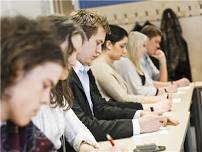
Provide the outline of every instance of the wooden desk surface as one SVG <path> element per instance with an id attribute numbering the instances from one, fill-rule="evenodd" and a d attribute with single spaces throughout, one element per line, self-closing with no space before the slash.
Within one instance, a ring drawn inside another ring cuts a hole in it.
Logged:
<path id="1" fill-rule="evenodd" d="M 117 140 L 114 141 L 116 146 L 119 147 L 125 148 L 128 152 L 132 152 L 136 145 L 140 145 L 144 144 L 155 143 L 158 145 L 161 145 L 166 146 L 166 151 L 171 152 L 180 152 L 183 147 L 183 145 L 187 129 L 187 127 L 189 123 L 189 118 L 190 114 L 189 112 L 193 90 L 194 86 L 202 86 L 202 82 L 198 83 L 191 83 L 190 87 L 184 88 L 179 90 L 185 92 L 179 97 L 183 100 L 179 103 L 175 103 L 173 106 L 173 112 L 178 120 L 179 118 L 180 124 L 177 126 L 167 126 L 168 133 L 161 134 L 155 135 L 138 136 L 134 137 L 121 139 Z M 105 141 L 106 142 L 99 142 L 100 150 L 107 151 L 105 150 L 111 147 L 111 146 L 109 142 Z"/>

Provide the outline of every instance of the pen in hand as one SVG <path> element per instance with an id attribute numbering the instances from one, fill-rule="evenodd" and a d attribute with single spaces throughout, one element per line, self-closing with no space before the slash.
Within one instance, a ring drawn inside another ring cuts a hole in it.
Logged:
<path id="1" fill-rule="evenodd" d="M 113 139 L 108 133 L 106 136 L 106 137 L 112 146 L 113 148 L 115 145 Z"/>

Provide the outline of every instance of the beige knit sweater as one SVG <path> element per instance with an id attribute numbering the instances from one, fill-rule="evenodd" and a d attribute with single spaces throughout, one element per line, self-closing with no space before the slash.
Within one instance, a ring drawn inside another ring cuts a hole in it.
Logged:
<path id="1" fill-rule="evenodd" d="M 128 92 L 128 88 L 126 83 L 123 79 L 113 68 L 113 66 L 108 64 L 102 56 L 100 56 L 92 62 L 91 69 L 95 77 L 98 88 L 102 96 L 107 100 L 112 99 L 123 102 L 142 102 L 144 96 L 138 95 L 129 94 Z"/>

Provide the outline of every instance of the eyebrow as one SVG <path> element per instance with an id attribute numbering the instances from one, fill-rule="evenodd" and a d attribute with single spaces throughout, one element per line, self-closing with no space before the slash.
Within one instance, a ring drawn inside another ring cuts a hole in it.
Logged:
<path id="1" fill-rule="evenodd" d="M 47 81 L 50 85 L 52 89 L 53 87 L 57 84 L 55 83 L 50 79 L 47 80 Z"/>

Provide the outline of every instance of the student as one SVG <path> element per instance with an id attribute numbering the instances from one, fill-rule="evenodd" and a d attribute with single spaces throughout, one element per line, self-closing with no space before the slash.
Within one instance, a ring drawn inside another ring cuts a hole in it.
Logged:
<path id="1" fill-rule="evenodd" d="M 75 114 L 70 107 L 71 107 L 73 98 L 70 90 L 68 86 L 68 75 L 70 71 L 71 66 L 75 64 L 77 54 L 79 53 L 81 47 L 85 40 L 85 34 L 81 28 L 70 20 L 65 16 L 51 16 L 47 17 L 42 17 L 37 20 L 43 22 L 44 20 L 48 20 L 49 27 L 51 32 L 53 36 L 60 46 L 63 52 L 65 57 L 66 67 L 65 73 L 63 75 L 62 80 L 59 81 L 55 88 L 52 89 L 51 105 L 43 106 L 37 115 L 33 120 L 34 124 L 40 128 L 44 133 L 53 143 L 56 149 L 60 148 L 63 152 L 67 151 L 69 152 L 74 150 L 63 143 L 65 139 L 66 139 L 76 151 L 82 152 L 86 152 L 96 150 L 95 148 L 97 144 L 93 136 L 90 132 L 85 126 L 78 118 Z"/>
<path id="2" fill-rule="evenodd" d="M 165 101 L 165 103 L 169 104 L 169 102 L 165 97 L 155 96 L 146 96 L 134 94 L 131 92 L 134 90 L 130 90 L 127 83 L 124 80 L 115 70 L 113 67 L 113 63 L 118 60 L 125 54 L 127 53 L 126 47 L 128 42 L 128 33 L 122 28 L 118 26 L 114 25 L 110 25 L 110 27 L 111 33 L 106 35 L 105 41 L 102 48 L 102 54 L 96 59 L 92 62 L 91 69 L 94 75 L 97 82 L 98 88 L 99 88 L 102 95 L 108 100 L 111 98 L 117 101 L 126 102 L 137 102 L 137 101 L 145 104 L 149 103 L 153 103 Z M 164 109 L 167 110 L 162 112 L 165 112 L 169 109 Z"/>
<path id="3" fill-rule="evenodd" d="M 177 88 L 173 85 L 169 87 L 164 88 L 164 87 L 159 88 L 154 86 L 153 81 L 144 70 L 141 65 L 141 60 L 146 51 L 146 47 L 148 42 L 148 40 L 147 36 L 141 33 L 133 31 L 129 33 L 127 48 L 127 55 L 114 63 L 114 67 L 116 70 L 126 82 L 128 87 L 128 89 L 132 94 L 149 95 L 159 95 L 171 92 L 172 93 L 177 91 Z"/>
<path id="4" fill-rule="evenodd" d="M 89 67 L 91 63 L 101 52 L 101 46 L 104 41 L 106 33 L 109 33 L 109 28 L 107 20 L 105 17 L 94 12 L 86 10 L 79 10 L 71 16 L 72 20 L 81 25 L 83 29 L 87 36 L 87 40 L 84 44 L 77 58 L 78 60 L 71 73 L 69 79 L 69 83 L 75 98 L 75 101 L 72 108 L 79 118 L 88 128 L 94 136 L 98 141 L 106 140 L 106 134 L 111 134 L 112 137 L 116 139 L 120 138 L 129 137 L 136 134 L 155 131 L 159 130 L 162 121 L 166 119 L 164 117 L 153 115 L 148 115 L 141 117 L 138 119 L 133 119 L 137 110 L 134 108 L 127 108 L 122 105 L 123 107 L 116 106 L 119 102 L 112 106 L 106 100 L 102 98 L 97 88 L 94 77 Z M 139 109 L 142 109 L 142 105 L 137 103 L 132 103 L 131 105 L 139 106 Z"/>
<path id="5" fill-rule="evenodd" d="M 167 82 L 168 80 L 167 68 L 167 64 L 165 55 L 162 50 L 159 49 L 160 47 L 161 38 L 162 34 L 160 30 L 156 27 L 152 25 L 147 25 L 149 26 L 145 26 L 141 31 L 141 33 L 145 34 L 149 39 L 147 46 L 147 51 L 144 56 L 143 60 L 141 61 L 142 66 L 149 75 L 151 79 L 155 81 L 155 86 L 163 87 L 166 86 L 174 84 L 180 87 L 189 85 L 189 80 L 185 78 L 184 78 L 174 81 Z M 158 60 L 160 65 L 158 70 L 155 66 L 151 60 L 149 56 L 152 56 Z M 162 83 L 163 82 L 165 83 Z"/>
<path id="6" fill-rule="evenodd" d="M 39 129 L 30 122 L 33 116 L 35 116 L 41 105 L 49 103 L 50 97 L 50 91 L 52 87 L 54 87 L 61 76 L 64 68 L 64 63 L 63 56 L 59 47 L 50 35 L 48 31 L 43 29 L 36 21 L 20 16 L 15 17 L 5 17 L 1 18 L 1 91 L 1 116 L 0 114 L 1 122 L 1 152 L 10 151 L 50 151 L 54 150 L 52 143 L 47 139 Z"/>

